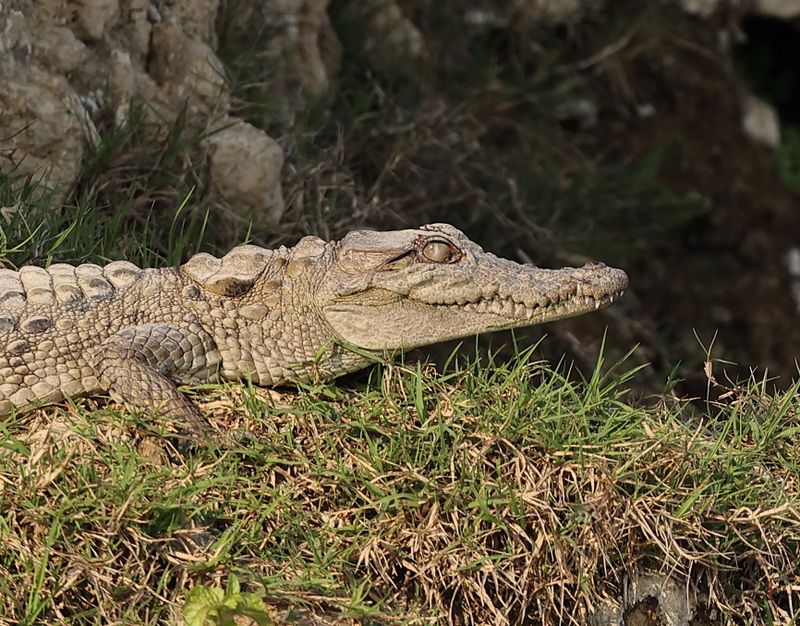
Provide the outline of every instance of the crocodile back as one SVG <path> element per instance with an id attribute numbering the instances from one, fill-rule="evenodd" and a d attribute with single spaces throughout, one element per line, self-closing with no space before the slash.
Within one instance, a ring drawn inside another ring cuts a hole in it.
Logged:
<path id="1" fill-rule="evenodd" d="M 92 308 L 114 301 L 116 295 L 134 283 L 144 271 L 126 261 L 115 261 L 103 267 L 92 264 L 77 265 L 55 264 L 46 269 L 27 265 L 18 271 L 0 269 L 0 415 L 33 403 L 55 402 L 67 396 L 91 392 L 95 382 L 87 363 L 86 347 L 102 334 L 101 321 L 86 313 Z"/>

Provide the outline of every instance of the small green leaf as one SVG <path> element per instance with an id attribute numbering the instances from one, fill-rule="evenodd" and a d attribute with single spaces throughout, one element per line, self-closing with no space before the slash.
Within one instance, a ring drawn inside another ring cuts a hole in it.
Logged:
<path id="1" fill-rule="evenodd" d="M 234 616 L 244 616 L 254 621 L 260 626 L 272 626 L 273 622 L 268 616 L 266 603 L 255 593 L 242 593 L 238 578 L 230 573 L 227 582 L 225 591 L 217 587 L 210 588 L 203 586 L 199 586 L 193 589 L 188 595 L 182 612 L 188 626 L 235 626 Z"/>
<path id="2" fill-rule="evenodd" d="M 183 608 L 182 612 L 188 626 L 206 626 L 207 622 L 215 623 L 211 618 L 218 615 L 218 606 L 223 601 L 224 595 L 223 591 L 218 588 L 210 588 L 203 586 L 198 586 L 191 590 L 187 596 L 186 602 Z"/>

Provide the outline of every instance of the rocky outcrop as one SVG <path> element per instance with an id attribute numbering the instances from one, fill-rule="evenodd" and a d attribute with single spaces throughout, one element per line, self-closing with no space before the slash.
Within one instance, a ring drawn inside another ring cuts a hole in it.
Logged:
<path id="1" fill-rule="evenodd" d="M 77 4 L 45 0 L 36 3 L 12 2 L 0 10 L 0 109 L 0 172 L 31 177 L 66 195 L 99 138 L 98 129 L 127 123 L 133 104 L 141 101 L 155 117 L 168 122 L 185 110 L 188 130 L 209 137 L 200 145 L 207 168 L 211 204 L 218 203 L 244 218 L 263 224 L 275 224 L 284 209 L 279 178 L 283 157 L 281 147 L 260 130 L 230 116 L 230 90 L 223 67 L 213 50 L 218 1 L 173 0 L 156 5 L 144 0 L 83 0 Z M 238 188 L 231 185 L 231 172 L 237 172 Z"/>
<path id="2" fill-rule="evenodd" d="M 272 113 L 287 121 L 308 98 L 318 98 L 328 91 L 341 63 L 341 48 L 328 16 L 328 0 L 244 0 L 233 7 L 222 7 L 219 0 L 82 0 L 72 3 L 50 0 L 33 3 L 15 0 L 0 5 L 0 83 L 6 87 L 0 93 L 0 172 L 33 178 L 56 190 L 64 199 L 104 131 L 128 123 L 134 105 L 141 102 L 152 118 L 168 124 L 180 116 L 190 132 L 202 137 L 198 162 L 206 171 L 208 202 L 263 227 L 278 222 L 284 209 L 281 187 L 282 148 L 261 130 L 232 115 L 230 85 L 216 51 L 221 23 L 233 41 L 259 33 L 254 56 L 260 81 L 269 85 Z M 391 68 L 391 60 L 399 53 L 419 57 L 425 49 L 421 34 L 394 2 L 370 2 L 366 3 L 369 52 L 376 67 Z"/>

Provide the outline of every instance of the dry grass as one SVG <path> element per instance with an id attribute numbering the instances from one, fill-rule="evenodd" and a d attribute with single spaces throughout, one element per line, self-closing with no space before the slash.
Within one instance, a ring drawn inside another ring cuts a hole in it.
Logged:
<path id="1" fill-rule="evenodd" d="M 238 386 L 197 390 L 196 398 L 221 429 L 250 428 L 255 439 L 238 449 L 176 451 L 151 420 L 86 401 L 0 422 L 0 624 L 175 624 L 191 590 L 224 588 L 231 574 L 267 604 L 274 622 L 412 624 L 584 624 L 595 607 L 624 590 L 626 576 L 641 570 L 665 572 L 698 593 L 707 613 L 722 623 L 791 623 L 800 605 L 798 446 L 800 406 L 795 387 L 778 395 L 755 383 L 718 389 L 721 403 L 699 407 L 667 397 L 645 407 L 625 395 L 645 373 L 602 376 L 599 369 L 581 384 L 522 355 L 509 362 L 444 374 L 398 366 L 385 367 L 365 385 L 319 386 L 279 393 Z M 284 186 L 289 211 L 278 232 L 255 234 L 256 241 L 269 244 L 313 232 L 330 236 L 363 224 L 386 227 L 450 219 L 505 256 L 523 260 L 576 262 L 575 249 L 614 262 L 645 228 L 658 235 L 685 219 L 692 207 L 658 185 L 659 151 L 637 165 L 615 160 L 563 115 L 562 106 L 592 93 L 605 75 L 567 71 L 613 45 L 612 73 L 624 82 L 623 62 L 652 46 L 646 9 L 629 21 L 591 23 L 565 37 L 528 23 L 451 36 L 458 19 L 426 2 L 405 2 L 405 7 L 425 33 L 431 61 L 422 74 L 374 72 L 337 23 L 348 56 L 332 100 L 279 132 L 288 157 Z M 74 206 L 58 211 L 28 186 L 0 178 L 1 255 L 14 263 L 125 258 L 144 264 L 176 262 L 201 245 L 213 249 L 230 243 L 206 238 L 201 163 L 193 151 L 198 139 L 181 124 L 147 129 L 135 117 L 131 126 L 108 134 L 72 198 Z M 186 210 L 172 214 L 188 198 Z"/>
<path id="2" fill-rule="evenodd" d="M 753 387 L 733 391 L 727 404 L 697 415 L 678 401 L 641 409 L 624 401 L 627 374 L 575 384 L 545 367 L 520 360 L 512 365 L 469 369 L 444 376 L 394 365 L 361 390 L 319 386 L 291 394 L 235 387 L 205 392 L 198 398 L 220 428 L 248 427 L 256 439 L 242 448 L 177 454 L 162 437 L 142 434 L 153 424 L 83 403 L 70 410 L 52 409 L 5 424 L 0 465 L 0 586 L 2 623 L 166 623 L 175 620 L 190 588 L 222 586 L 231 572 L 263 600 L 279 623 L 313 618 L 342 623 L 583 624 L 601 600 L 619 594 L 627 574 L 643 570 L 662 571 L 698 593 L 710 613 L 729 623 L 786 623 L 798 610 L 799 540 L 797 433 L 800 417 L 796 393 L 770 397 Z"/>

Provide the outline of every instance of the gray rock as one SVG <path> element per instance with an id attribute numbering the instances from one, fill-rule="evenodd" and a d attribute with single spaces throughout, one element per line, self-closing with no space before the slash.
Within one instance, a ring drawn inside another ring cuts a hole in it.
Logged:
<path id="1" fill-rule="evenodd" d="M 15 9 L 0 10 L 0 110 L 0 172 L 29 176 L 64 194 L 77 177 L 99 136 L 93 120 L 112 119 L 117 126 L 127 123 L 133 102 L 145 100 L 160 119 L 172 119 L 186 108 L 189 132 L 204 133 L 232 122 L 234 128 L 211 140 L 211 179 L 219 199 L 238 215 L 274 224 L 283 210 L 279 173 L 283 158 L 280 148 L 265 133 L 230 116 L 230 89 L 223 68 L 213 49 L 219 0 L 168 0 L 155 7 L 147 0 L 82 0 L 74 4 L 56 0 L 42 0 L 35 3 L 15 3 Z M 309 82 L 320 90 L 328 87 L 314 78 Z"/>
<path id="2" fill-rule="evenodd" d="M 281 189 L 280 175 L 284 158 L 280 145 L 260 130 L 243 121 L 231 118 L 229 125 L 219 132 L 211 134 L 206 142 L 210 152 L 210 176 L 212 192 L 216 197 L 241 218 L 261 226 L 270 226 L 277 223 L 284 211 L 284 205 Z"/>

